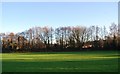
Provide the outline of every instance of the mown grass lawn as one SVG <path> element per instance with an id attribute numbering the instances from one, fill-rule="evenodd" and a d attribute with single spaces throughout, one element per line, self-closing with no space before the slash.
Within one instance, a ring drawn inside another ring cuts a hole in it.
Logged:
<path id="1" fill-rule="evenodd" d="M 117 72 L 118 70 L 118 52 L 116 51 L 82 51 L 80 52 L 37 52 L 31 53 L 33 52 L 27 53 L 3 53 L 2 56 L 2 71 L 5 72 Z"/>

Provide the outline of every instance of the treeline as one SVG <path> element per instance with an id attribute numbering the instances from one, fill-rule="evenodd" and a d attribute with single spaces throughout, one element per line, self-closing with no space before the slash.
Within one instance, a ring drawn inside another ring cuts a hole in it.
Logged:
<path id="1" fill-rule="evenodd" d="M 19 33 L 16 34 L 12 33 L 7 34 L 1 33 L 2 41 L 2 51 L 4 52 L 8 52 L 25 51 L 47 51 L 72 51 L 89 50 L 117 50 L 120 46 L 119 42 L 120 40 L 120 36 L 118 34 L 118 25 L 117 25 L 114 23 L 113 22 L 109 28 L 109 31 L 107 31 L 105 26 L 101 27 L 97 26 L 83 27 L 85 26 L 75 26 L 59 27 L 55 29 L 54 29 L 51 27 L 34 27 L 30 29 L 23 32 Z"/>

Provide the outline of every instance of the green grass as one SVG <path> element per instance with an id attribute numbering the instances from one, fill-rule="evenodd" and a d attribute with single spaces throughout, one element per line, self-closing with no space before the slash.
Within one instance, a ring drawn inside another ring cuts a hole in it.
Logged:
<path id="1" fill-rule="evenodd" d="M 118 52 L 116 51 L 82 51 L 80 52 L 48 52 L 26 53 L 3 53 L 2 56 L 2 71 L 5 72 L 117 72 L 118 70 Z"/>

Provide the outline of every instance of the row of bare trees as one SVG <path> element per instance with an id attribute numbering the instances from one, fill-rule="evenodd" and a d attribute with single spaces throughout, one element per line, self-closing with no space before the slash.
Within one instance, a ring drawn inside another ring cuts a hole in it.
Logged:
<path id="1" fill-rule="evenodd" d="M 63 51 L 67 49 L 68 51 L 72 50 L 76 50 L 76 49 L 80 50 L 91 49 L 89 48 L 97 50 L 98 49 L 108 49 L 106 50 L 112 49 L 114 50 L 120 47 L 119 40 L 120 42 L 120 36 L 117 34 L 119 33 L 118 29 L 118 25 L 117 25 L 114 23 L 113 22 L 109 28 L 109 31 L 107 30 L 105 26 L 101 27 L 97 26 L 83 27 L 85 26 L 75 26 L 59 27 L 55 29 L 54 29 L 51 27 L 34 27 L 30 29 L 20 33 L 14 34 L 15 33 L 11 33 L 7 35 L 4 34 L 3 36 L 1 33 L 2 39 L 2 46 L 4 52 L 4 50 L 17 51 L 50 51 L 58 50 Z"/>

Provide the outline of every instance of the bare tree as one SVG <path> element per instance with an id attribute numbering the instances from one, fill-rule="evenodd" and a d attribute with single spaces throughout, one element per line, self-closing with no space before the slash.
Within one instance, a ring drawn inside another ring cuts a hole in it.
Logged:
<path id="1" fill-rule="evenodd" d="M 73 27 L 72 30 L 72 36 L 74 39 L 77 46 L 74 47 L 81 48 L 82 47 L 83 39 L 83 37 L 85 29 L 79 26 L 75 26 L 77 27 Z"/>
<path id="2" fill-rule="evenodd" d="M 118 35 L 118 26 L 114 23 L 112 23 L 110 27 L 110 31 L 111 37 L 113 41 L 112 44 L 113 48 L 117 48 L 118 44 L 117 45 L 118 41 L 117 43 L 118 39 L 117 41 L 118 37 L 117 39 Z"/>
<path id="3" fill-rule="evenodd" d="M 110 33 L 112 37 L 119 35 L 118 34 L 118 28 L 117 24 L 113 23 L 112 23 L 110 27 Z"/>

